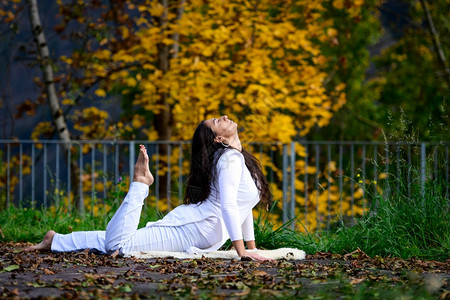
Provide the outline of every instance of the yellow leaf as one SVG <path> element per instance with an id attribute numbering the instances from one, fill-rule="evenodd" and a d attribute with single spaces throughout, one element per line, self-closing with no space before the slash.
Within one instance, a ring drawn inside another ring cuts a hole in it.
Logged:
<path id="1" fill-rule="evenodd" d="M 175 43 L 176 42 L 172 39 L 167 38 L 163 38 L 162 43 L 167 44 L 165 45 L 170 45 Z"/>
<path id="2" fill-rule="evenodd" d="M 133 118 L 132 123 L 133 124 L 131 124 L 133 128 L 137 129 L 141 127 L 142 124 L 141 119 L 140 121 L 138 117 L 134 117 L 136 118 Z"/>
<path id="3" fill-rule="evenodd" d="M 334 28 L 331 27 L 327 29 L 327 35 L 330 37 L 336 37 L 338 35 L 338 31 Z"/>
<path id="4" fill-rule="evenodd" d="M 137 84 L 137 82 L 135 78 L 131 77 L 127 79 L 127 85 L 131 87 L 135 87 Z"/>
<path id="5" fill-rule="evenodd" d="M 344 4 L 345 0 L 334 0 L 332 4 L 336 9 L 340 9 L 344 8 Z"/>
<path id="6" fill-rule="evenodd" d="M 71 99 L 66 99 L 68 98 L 62 100 L 62 102 L 63 105 L 73 105 L 75 104 L 73 100 Z"/>
<path id="7" fill-rule="evenodd" d="M 106 93 L 105 90 L 101 89 L 97 89 L 95 92 L 95 95 L 99 96 L 97 97 L 102 97 L 102 98 L 106 97 Z"/>
<path id="8" fill-rule="evenodd" d="M 129 34 L 129 31 L 127 27 L 123 27 L 121 28 L 122 30 L 122 38 L 124 39 L 128 38 Z"/>
<path id="9" fill-rule="evenodd" d="M 65 56 L 62 56 L 60 57 L 61 61 L 65 62 L 65 63 L 70 65 L 70 63 L 71 65 L 73 61 L 72 59 Z"/>
<path id="10" fill-rule="evenodd" d="M 155 3 L 153 2 L 149 10 L 149 11 L 153 18 L 154 17 L 159 17 L 163 15 L 164 11 L 164 7 L 163 5 L 159 3 Z M 140 6 L 139 9 L 140 10 L 141 10 Z"/>

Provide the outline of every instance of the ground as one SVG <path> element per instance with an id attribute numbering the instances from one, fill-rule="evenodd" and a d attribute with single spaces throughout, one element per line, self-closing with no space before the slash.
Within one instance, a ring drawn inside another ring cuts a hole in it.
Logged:
<path id="1" fill-rule="evenodd" d="M 403 297 L 401 299 L 450 299 L 450 259 L 445 262 L 427 261 L 416 259 L 408 259 L 369 257 L 359 250 L 346 255 L 323 253 L 309 254 L 305 260 L 295 261 L 282 260 L 262 263 L 247 261 L 208 259 L 204 258 L 195 260 L 122 258 L 85 252 L 73 253 L 53 253 L 21 252 L 27 244 L 7 243 L 0 245 L 0 298 L 64 298 L 71 299 L 98 298 L 169 299 L 173 298 L 216 299 L 229 298 L 270 299 L 276 298 L 333 299 L 339 298 L 382 299 Z"/>

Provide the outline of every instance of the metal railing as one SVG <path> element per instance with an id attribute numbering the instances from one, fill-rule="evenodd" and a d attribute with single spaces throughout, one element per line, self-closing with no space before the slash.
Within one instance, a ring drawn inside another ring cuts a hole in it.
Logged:
<path id="1" fill-rule="evenodd" d="M 448 143 L 367 142 L 317 141 L 296 141 L 289 144 L 269 143 L 252 143 L 246 146 L 261 162 L 272 188 L 278 190 L 279 213 L 283 223 L 295 217 L 306 226 L 315 222 L 315 227 L 329 227 L 337 218 L 352 217 L 365 211 L 380 192 L 387 197 L 393 188 L 386 179 L 391 176 L 402 177 L 409 183 L 419 180 L 423 182 L 428 178 L 442 177 L 449 183 Z M 0 140 L 0 203 L 3 207 L 11 205 L 40 206 L 46 208 L 66 198 L 67 204 L 82 212 L 87 198 L 92 202 L 101 201 L 110 196 L 110 190 L 128 176 L 132 177 L 139 144 L 145 144 L 152 159 L 151 169 L 155 176 L 155 182 L 150 194 L 149 205 L 159 207 L 162 199 L 166 205 L 164 209 L 169 209 L 182 201 L 189 160 L 190 141 L 74 141 L 67 145 L 60 141 Z M 448 184 L 444 193 L 448 198 Z M 160 191 L 169 191 L 161 196 Z M 386 183 L 380 189 L 380 182 Z"/>

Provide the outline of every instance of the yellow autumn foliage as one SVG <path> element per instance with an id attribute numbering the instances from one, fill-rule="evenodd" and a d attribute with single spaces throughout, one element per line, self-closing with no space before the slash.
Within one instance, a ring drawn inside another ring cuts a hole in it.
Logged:
<path id="1" fill-rule="evenodd" d="M 148 13 L 156 18 L 167 13 L 167 23 L 146 22 L 138 17 L 139 23 L 147 23 L 134 33 L 122 29 L 122 38 L 127 39 L 132 35 L 136 37 L 136 42 L 113 53 L 103 47 L 92 54 L 96 61 L 86 66 L 86 82 L 91 77 L 122 66 L 135 65 L 111 74 L 110 79 L 130 88 L 139 87 L 140 92 L 135 95 L 132 105 L 157 114 L 167 107 L 160 105 L 161 94 L 167 93 L 167 99 L 173 118 L 172 139 L 181 140 L 190 139 L 195 128 L 201 120 L 226 113 L 230 118 L 238 120 L 244 129 L 242 140 L 288 142 L 297 134 L 304 135 L 313 127 L 327 125 L 335 111 L 345 103 L 345 97 L 338 88 L 330 95 L 322 85 L 327 75 L 324 71 L 326 60 L 311 39 L 328 38 L 337 34 L 331 22 L 320 20 L 322 8 L 321 4 L 308 1 L 259 1 L 257 10 L 245 0 L 231 2 L 217 1 L 190 1 L 184 4 L 183 13 L 179 19 L 154 0 L 148 0 L 136 7 L 142 16 Z M 169 45 L 178 44 L 178 54 L 172 57 L 167 71 L 158 70 L 158 43 Z M 96 90 L 96 96 L 105 97 L 106 86 Z M 295 21 L 302 18 L 307 20 L 301 28 Z M 137 123 L 134 119 L 131 127 L 136 128 Z M 157 134 L 146 134 L 156 138 Z M 276 8 L 277 14 L 270 13 Z M 176 32 L 178 39 L 173 39 Z M 125 95 L 129 90 L 122 91 Z"/>

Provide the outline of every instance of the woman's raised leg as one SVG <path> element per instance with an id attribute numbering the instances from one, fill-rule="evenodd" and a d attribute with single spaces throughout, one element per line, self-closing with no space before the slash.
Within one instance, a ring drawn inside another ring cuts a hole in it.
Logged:
<path id="1" fill-rule="evenodd" d="M 143 145 L 140 145 L 140 152 L 135 166 L 133 182 L 131 183 L 129 191 L 121 205 L 107 226 L 105 237 L 105 248 L 107 253 L 112 253 L 120 249 L 122 245 L 128 241 L 136 232 L 139 222 L 144 199 L 147 197 L 149 190 L 149 186 L 153 183 L 154 179 L 149 169 L 149 158 L 146 149 Z"/>

